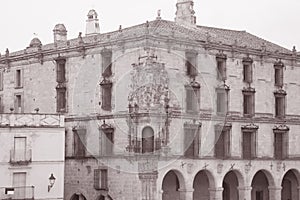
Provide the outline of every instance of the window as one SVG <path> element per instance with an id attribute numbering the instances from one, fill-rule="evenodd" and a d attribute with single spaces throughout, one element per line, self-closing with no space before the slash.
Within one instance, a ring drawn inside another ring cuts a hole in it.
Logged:
<path id="1" fill-rule="evenodd" d="M 195 52 L 187 52 L 186 55 L 186 70 L 187 76 L 191 77 L 192 78 L 196 77 L 198 75 L 197 66 L 197 53 Z"/>
<path id="2" fill-rule="evenodd" d="M 102 104 L 101 106 L 103 110 L 107 111 L 111 111 L 112 107 L 111 103 L 112 99 L 112 82 L 108 80 L 103 80 L 100 84 L 102 91 Z"/>
<path id="3" fill-rule="evenodd" d="M 275 102 L 275 117 L 282 118 L 286 117 L 285 116 L 285 102 L 286 92 L 282 90 L 274 92 Z"/>
<path id="4" fill-rule="evenodd" d="M 200 143 L 200 138 L 199 134 L 200 128 L 202 126 L 194 124 L 189 124 L 185 123 L 184 126 L 184 155 L 188 157 L 194 157 L 199 155 Z"/>
<path id="5" fill-rule="evenodd" d="M 22 87 L 22 71 L 23 70 L 20 69 L 16 70 L 16 86 L 15 84 L 16 88 L 18 88 Z"/>
<path id="6" fill-rule="evenodd" d="M 226 124 L 224 125 L 216 125 L 215 128 L 215 157 L 221 159 L 222 159 L 226 158 L 230 156 L 230 134 L 231 126 L 230 124 Z"/>
<path id="7" fill-rule="evenodd" d="M 105 124 L 105 121 L 104 123 L 101 127 L 101 151 L 101 155 L 111 155 L 113 154 L 114 136 L 114 129 L 111 125 Z"/>
<path id="8" fill-rule="evenodd" d="M 248 117 L 252 117 L 254 115 L 255 111 L 255 90 L 252 88 L 248 88 L 243 90 L 243 110 L 244 116 Z"/>
<path id="9" fill-rule="evenodd" d="M 199 103 L 200 95 L 200 84 L 196 82 L 192 82 L 190 85 L 186 85 L 185 87 L 186 91 L 186 111 L 189 112 L 195 113 L 199 112 L 200 106 L 200 101 Z"/>
<path id="10" fill-rule="evenodd" d="M 277 61 L 274 65 L 274 72 L 275 78 L 274 76 L 275 80 L 275 86 L 282 87 L 283 85 L 283 75 L 284 77 L 283 71 L 284 65 L 280 60 L 278 63 Z"/>
<path id="11" fill-rule="evenodd" d="M 242 158 L 245 159 L 251 159 L 256 157 L 256 133 L 258 128 L 259 127 L 253 124 L 248 125 L 242 126 Z"/>
<path id="12" fill-rule="evenodd" d="M 84 157 L 86 154 L 86 129 L 73 129 L 74 137 L 74 156 L 80 158 L 80 157 Z"/>
<path id="13" fill-rule="evenodd" d="M 3 89 L 3 82 L 4 84 L 3 76 L 3 72 L 0 72 L 0 91 L 4 90 Z"/>
<path id="14" fill-rule="evenodd" d="M 94 172 L 94 188 L 97 190 L 108 190 L 108 170 L 106 169 L 95 169 Z"/>
<path id="15" fill-rule="evenodd" d="M 62 58 L 58 58 L 56 61 L 57 73 L 57 82 L 60 83 L 64 83 L 66 80 L 66 76 L 65 78 L 66 73 L 65 64 L 66 64 L 66 60 Z"/>
<path id="16" fill-rule="evenodd" d="M 15 137 L 14 140 L 14 148 L 12 154 L 13 152 L 13 160 L 11 161 L 26 161 L 26 137 Z"/>
<path id="17" fill-rule="evenodd" d="M 229 90 L 230 90 L 228 86 L 224 85 L 226 86 L 218 88 L 216 90 L 216 108 L 217 114 L 219 114 L 223 115 L 227 113 L 228 111 L 228 94 Z"/>
<path id="18" fill-rule="evenodd" d="M 154 152 L 154 132 L 152 128 L 150 127 L 145 127 L 142 132 L 142 153 L 150 153 Z"/>
<path id="19" fill-rule="evenodd" d="M 3 100 L 3 96 L 0 96 L 0 113 L 4 113 L 4 107 Z"/>
<path id="20" fill-rule="evenodd" d="M 14 196 L 13 194 L 14 199 L 26 199 L 26 173 L 24 172 L 16 172 L 18 173 L 13 173 L 13 182 L 14 192 Z"/>
<path id="21" fill-rule="evenodd" d="M 289 127 L 288 127 L 284 125 L 279 125 L 281 126 L 275 126 L 275 128 L 273 128 L 274 136 L 274 158 L 277 159 L 284 159 L 288 157 L 288 135 Z"/>
<path id="22" fill-rule="evenodd" d="M 15 94 L 15 112 L 18 113 L 23 113 L 23 102 L 22 95 L 20 94 Z"/>
<path id="23" fill-rule="evenodd" d="M 109 50 L 103 50 L 101 54 L 102 56 L 102 76 L 106 78 L 110 77 L 111 75 L 112 77 L 112 52 Z"/>
<path id="24" fill-rule="evenodd" d="M 66 88 L 58 88 L 56 89 L 57 91 L 57 112 L 66 112 Z"/>
<path id="25" fill-rule="evenodd" d="M 221 53 L 216 55 L 217 67 L 217 79 L 221 81 L 225 81 L 227 77 L 226 76 L 226 64 L 227 56 L 225 54 Z"/>
<path id="26" fill-rule="evenodd" d="M 253 69 L 252 65 L 253 61 L 251 58 L 247 57 L 248 58 L 244 58 L 243 61 L 243 81 L 247 83 L 252 83 L 253 79 L 252 81 L 253 77 L 253 71 L 252 67 Z"/>

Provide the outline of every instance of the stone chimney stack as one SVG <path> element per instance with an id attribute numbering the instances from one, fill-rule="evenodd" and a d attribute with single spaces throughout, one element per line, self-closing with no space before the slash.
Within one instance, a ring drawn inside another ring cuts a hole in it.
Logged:
<path id="1" fill-rule="evenodd" d="M 58 24 L 54 27 L 53 31 L 54 35 L 54 43 L 61 42 L 66 42 L 67 40 L 67 31 L 64 25 L 65 24 Z"/>
<path id="2" fill-rule="evenodd" d="M 176 5 L 177 8 L 175 22 L 176 22 L 187 25 L 196 25 L 196 16 L 194 16 L 195 12 L 193 8 L 194 4 L 193 0 L 178 0 L 177 4 Z"/>
<path id="3" fill-rule="evenodd" d="M 86 36 L 91 35 L 99 34 L 100 33 L 100 29 L 98 16 L 97 12 L 93 9 L 89 11 L 87 17 L 88 15 L 88 19 L 86 21 Z"/>

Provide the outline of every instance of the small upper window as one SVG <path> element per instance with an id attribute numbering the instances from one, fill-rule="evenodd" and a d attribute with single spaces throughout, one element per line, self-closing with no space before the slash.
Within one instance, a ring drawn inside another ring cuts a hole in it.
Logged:
<path id="1" fill-rule="evenodd" d="M 274 70 L 275 86 L 277 86 L 282 87 L 283 85 L 283 79 L 284 75 L 283 68 L 284 70 L 284 65 L 280 60 L 278 63 L 277 61 L 274 65 Z"/>
<path id="2" fill-rule="evenodd" d="M 102 58 L 102 75 L 104 78 L 108 78 L 108 77 L 112 76 L 112 52 L 110 50 L 106 50 L 106 49 L 101 52 Z"/>
<path id="3" fill-rule="evenodd" d="M 65 67 L 66 61 L 65 59 L 59 59 L 55 62 L 57 62 L 57 81 L 58 83 L 62 83 L 66 81 L 66 71 Z"/>
<path id="4" fill-rule="evenodd" d="M 250 117 L 254 115 L 255 111 L 255 90 L 252 88 L 248 88 L 243 90 L 243 108 L 244 116 Z"/>
<path id="5" fill-rule="evenodd" d="M 217 67 L 217 78 L 218 80 L 225 81 L 227 79 L 226 72 L 226 64 L 227 56 L 225 54 L 221 53 L 216 55 Z"/>
<path id="6" fill-rule="evenodd" d="M 274 92 L 275 102 L 275 117 L 282 118 L 285 116 L 285 102 L 286 92 L 283 90 L 278 90 L 280 91 L 276 91 Z"/>
<path id="7" fill-rule="evenodd" d="M 253 61 L 251 58 L 247 57 L 248 58 L 244 58 L 243 61 L 243 81 L 247 83 L 252 83 L 253 79 L 252 81 L 253 77 L 253 71 L 252 67 Z"/>
<path id="8" fill-rule="evenodd" d="M 195 52 L 187 52 L 186 55 L 186 72 L 189 77 L 193 78 L 197 76 L 198 75 L 197 66 L 197 53 Z"/>
<path id="9" fill-rule="evenodd" d="M 23 70 L 19 69 L 17 70 L 16 71 L 16 86 L 17 88 L 22 87 L 22 71 Z"/>

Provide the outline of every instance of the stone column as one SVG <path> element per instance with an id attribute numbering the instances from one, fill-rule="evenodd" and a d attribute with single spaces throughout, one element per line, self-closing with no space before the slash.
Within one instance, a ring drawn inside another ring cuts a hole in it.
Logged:
<path id="1" fill-rule="evenodd" d="M 244 187 L 238 187 L 239 193 L 239 199 L 242 200 L 251 200 L 251 195 L 252 187 L 250 186 L 246 186 Z"/>
<path id="2" fill-rule="evenodd" d="M 274 200 L 281 200 L 281 193 L 282 187 L 268 187 L 269 191 L 269 199 Z"/>
<path id="3" fill-rule="evenodd" d="M 210 200 L 222 200 L 223 198 L 223 194 L 222 196 L 223 190 L 223 188 L 221 187 L 217 187 L 219 188 L 209 188 L 210 196 Z"/>
<path id="4" fill-rule="evenodd" d="M 180 193 L 180 200 L 192 200 L 193 198 L 193 193 L 194 189 L 180 189 L 178 190 Z"/>

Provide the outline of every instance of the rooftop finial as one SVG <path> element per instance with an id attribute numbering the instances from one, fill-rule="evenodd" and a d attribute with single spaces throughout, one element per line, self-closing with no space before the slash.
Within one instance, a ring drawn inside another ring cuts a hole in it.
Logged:
<path id="1" fill-rule="evenodd" d="M 161 11 L 160 8 L 157 12 L 157 19 L 156 17 L 157 20 L 161 20 Z"/>

